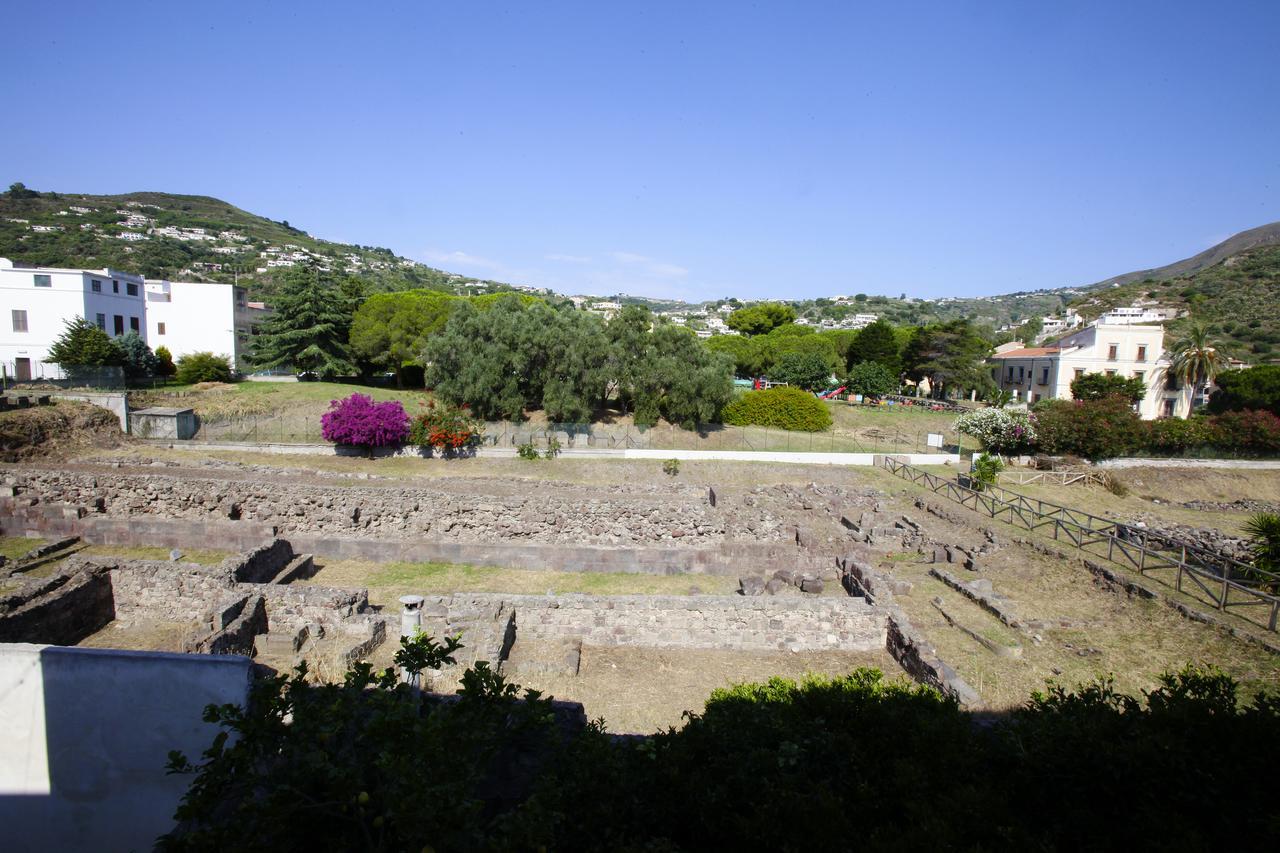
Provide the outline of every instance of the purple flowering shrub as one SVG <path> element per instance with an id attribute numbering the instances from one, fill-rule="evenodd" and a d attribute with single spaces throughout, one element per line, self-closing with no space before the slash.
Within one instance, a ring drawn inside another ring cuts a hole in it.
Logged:
<path id="1" fill-rule="evenodd" d="M 367 448 L 371 454 L 374 447 L 401 445 L 409 436 L 409 418 L 400 401 L 374 402 L 371 397 L 354 392 L 349 398 L 331 401 L 330 408 L 321 418 L 323 439 L 342 445 L 349 445 Z"/>

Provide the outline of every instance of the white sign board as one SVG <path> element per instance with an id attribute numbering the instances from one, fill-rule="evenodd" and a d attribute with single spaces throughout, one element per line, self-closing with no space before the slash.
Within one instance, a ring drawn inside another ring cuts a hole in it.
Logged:
<path id="1" fill-rule="evenodd" d="M 943 435 L 935 433 L 927 433 L 927 447 L 942 448 L 943 446 Z"/>

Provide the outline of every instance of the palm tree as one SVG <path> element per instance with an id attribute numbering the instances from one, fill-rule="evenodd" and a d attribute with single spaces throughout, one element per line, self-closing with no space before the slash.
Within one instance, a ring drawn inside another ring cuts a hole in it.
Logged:
<path id="1" fill-rule="evenodd" d="M 1191 404 L 1192 408 L 1208 384 L 1227 366 L 1227 358 L 1209 342 L 1206 329 L 1201 324 L 1193 324 L 1185 337 L 1174 345 L 1169 371 L 1176 379 L 1192 389 Z"/>

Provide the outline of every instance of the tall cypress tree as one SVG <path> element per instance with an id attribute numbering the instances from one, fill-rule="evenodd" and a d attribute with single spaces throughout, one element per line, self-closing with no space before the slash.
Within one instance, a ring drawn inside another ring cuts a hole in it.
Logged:
<path id="1" fill-rule="evenodd" d="M 292 269 L 274 299 L 274 314 L 260 325 L 253 347 L 252 362 L 261 368 L 291 367 L 296 370 L 314 372 L 323 377 L 354 374 L 359 371 L 352 360 L 348 344 L 348 336 L 352 318 L 352 309 L 347 298 L 329 276 L 312 266 Z"/>

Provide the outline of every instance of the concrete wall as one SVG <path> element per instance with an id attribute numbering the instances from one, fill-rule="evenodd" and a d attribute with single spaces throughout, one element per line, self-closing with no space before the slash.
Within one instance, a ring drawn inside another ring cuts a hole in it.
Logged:
<path id="1" fill-rule="evenodd" d="M 218 729 L 200 720 L 205 704 L 245 703 L 249 684 L 250 659 L 235 655 L 204 656 L 16 644 L 0 646 L 0 824 L 7 853 L 64 850 L 124 851 L 152 849 L 155 838 L 173 828 L 172 814 L 191 777 L 165 775 L 168 750 L 179 749 L 194 761 L 211 742 Z"/>
<path id="2" fill-rule="evenodd" d="M 470 633 L 486 634 L 491 628 L 485 623 L 506 618 L 514 612 L 516 641 L 579 640 L 586 644 L 659 648 L 815 651 L 825 650 L 864 651 L 885 648 L 887 623 L 884 612 L 859 598 L 776 598 L 731 596 L 531 596 L 461 593 L 428 599 L 424 608 L 423 629 L 432 634 L 462 629 L 464 646 Z"/>
<path id="3" fill-rule="evenodd" d="M 86 402 L 112 411 L 117 417 L 120 422 L 122 432 L 129 432 L 129 411 L 125 393 L 63 392 L 58 392 L 49 395 L 54 399 Z"/>

